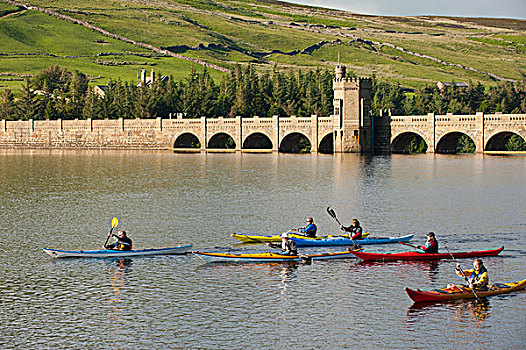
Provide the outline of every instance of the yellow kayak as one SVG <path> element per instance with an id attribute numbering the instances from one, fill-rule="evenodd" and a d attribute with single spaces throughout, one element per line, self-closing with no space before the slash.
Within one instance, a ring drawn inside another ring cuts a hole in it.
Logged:
<path id="1" fill-rule="evenodd" d="M 243 243 L 256 243 L 277 242 L 281 242 L 281 235 L 264 236 L 266 235 L 249 235 L 237 233 L 234 233 L 230 235 Z M 339 237 L 340 235 L 335 235 L 321 236 L 314 238 L 307 237 L 303 235 L 294 233 L 289 233 L 289 237 L 296 238 L 318 240 L 335 237 Z M 369 232 L 365 232 L 361 234 L 363 238 L 367 237 L 369 234 Z M 341 235 L 343 237 L 349 237 L 346 235 Z"/>
<path id="2" fill-rule="evenodd" d="M 343 259 L 351 259 L 355 257 L 347 250 L 341 252 L 300 255 L 288 255 L 270 252 L 248 253 L 218 253 L 194 251 L 192 253 L 201 259 L 208 262 L 225 262 L 246 263 L 277 262 L 300 261 L 322 260 Z"/>

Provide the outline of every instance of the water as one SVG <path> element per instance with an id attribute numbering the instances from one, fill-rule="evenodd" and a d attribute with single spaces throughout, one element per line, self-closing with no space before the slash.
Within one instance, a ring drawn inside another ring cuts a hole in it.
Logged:
<path id="1" fill-rule="evenodd" d="M 442 348 L 525 349 L 526 292 L 492 297 L 483 302 L 465 301 L 413 306 L 403 287 L 434 289 L 452 282 L 463 282 L 454 274 L 454 261 L 423 262 L 360 263 L 354 260 L 288 264 L 207 264 L 192 255 L 123 259 L 82 259 L 52 260 L 40 250 L 45 247 L 73 250 L 100 248 L 116 215 L 120 227 L 127 230 L 137 249 L 193 243 L 196 250 L 213 251 L 269 250 L 265 245 L 238 245 L 229 233 L 277 233 L 305 224 L 305 218 L 312 215 L 322 234 L 338 232 L 338 224 L 324 211 L 328 205 L 334 208 L 340 220 L 348 225 L 353 217 L 359 218 L 365 230 L 377 235 L 415 234 L 414 244 L 424 244 L 426 232 L 434 230 L 440 243 L 455 251 L 507 247 L 500 257 L 484 259 L 493 282 L 504 282 L 526 278 L 525 157 L 422 155 L 366 158 L 357 155 L 173 154 L 164 152 L 0 150 L 0 348 L 181 349 L 354 349 L 358 348 L 411 349 Z M 366 247 L 371 251 L 403 251 L 408 247 L 400 245 Z M 337 248 L 308 248 L 304 252 L 341 250 Z M 462 260 L 463 267 L 468 268 L 472 260 Z"/>

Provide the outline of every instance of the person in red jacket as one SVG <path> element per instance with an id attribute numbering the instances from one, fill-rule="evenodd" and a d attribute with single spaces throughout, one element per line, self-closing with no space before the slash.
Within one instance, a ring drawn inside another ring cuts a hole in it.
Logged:
<path id="1" fill-rule="evenodd" d="M 346 227 L 342 225 L 340 227 L 342 231 L 348 232 L 348 235 L 351 240 L 361 240 L 362 238 L 362 231 L 363 231 L 358 220 L 357 219 L 353 219 L 352 221 L 352 225 Z"/>
<path id="2" fill-rule="evenodd" d="M 426 253 L 438 253 L 438 247 L 439 249 L 438 241 L 436 240 L 434 232 L 429 232 L 429 233 L 425 235 L 428 237 L 425 246 L 420 246 L 421 249 Z"/>

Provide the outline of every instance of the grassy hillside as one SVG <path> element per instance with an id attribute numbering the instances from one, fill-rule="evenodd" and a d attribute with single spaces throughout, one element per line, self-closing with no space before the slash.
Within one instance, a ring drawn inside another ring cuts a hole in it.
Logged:
<path id="1" fill-rule="evenodd" d="M 489 85 L 503 79 L 522 80 L 526 73 L 526 21 L 503 19 L 484 19 L 429 17 L 379 17 L 265 0 L 157 0 L 151 1 L 129 0 L 33 0 L 14 3 L 7 0 L 0 0 L 0 88 L 19 89 L 23 75 L 31 75 L 52 64 L 58 64 L 71 70 L 77 69 L 89 75 L 93 84 L 102 84 L 110 79 L 133 80 L 140 69 L 154 69 L 164 75 L 171 75 L 181 80 L 193 69 L 202 69 L 201 64 L 173 56 L 177 55 L 231 69 L 237 64 L 253 64 L 258 70 L 287 69 L 308 69 L 316 67 L 333 67 L 338 59 L 357 75 L 368 76 L 375 74 L 381 80 L 400 83 L 409 88 L 439 81 L 480 81 Z M 119 36 L 172 52 L 170 56 L 103 34 L 93 29 L 27 6 L 38 6 L 89 24 Z M 226 73 L 210 68 L 211 75 L 216 78 Z"/>

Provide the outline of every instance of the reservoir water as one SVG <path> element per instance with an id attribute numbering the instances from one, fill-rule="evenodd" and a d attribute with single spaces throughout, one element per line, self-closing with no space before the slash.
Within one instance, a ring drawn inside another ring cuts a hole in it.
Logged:
<path id="1" fill-rule="evenodd" d="M 526 278 L 526 157 L 438 155 L 367 157 L 352 154 L 334 155 L 244 154 L 174 154 L 169 152 L 0 150 L 0 349 L 167 349 L 430 349 L 524 349 L 526 341 L 526 292 L 522 291 L 485 300 L 413 305 L 403 287 L 434 289 L 463 281 L 454 274 L 455 261 L 367 263 L 351 260 L 288 264 L 208 264 L 191 255 L 122 259 L 74 259 L 54 260 L 42 252 L 41 247 L 75 250 L 97 249 L 104 243 L 114 216 L 119 219 L 118 229 L 126 229 L 136 249 L 193 243 L 195 251 L 256 251 L 271 249 L 263 245 L 241 245 L 229 236 L 232 232 L 270 234 L 305 225 L 306 216 L 313 216 L 320 233 L 338 233 L 339 226 L 325 211 L 330 205 L 346 225 L 355 217 L 372 236 L 415 234 L 413 244 L 424 244 L 426 232 L 435 231 L 443 252 L 446 245 L 452 252 L 506 247 L 499 257 L 484 259 L 492 282 L 508 282 Z M 398 244 L 365 247 L 369 251 L 403 251 L 411 248 Z M 328 248 L 305 248 L 303 252 L 343 250 Z M 472 259 L 463 259 L 463 268 L 471 267 Z"/>

